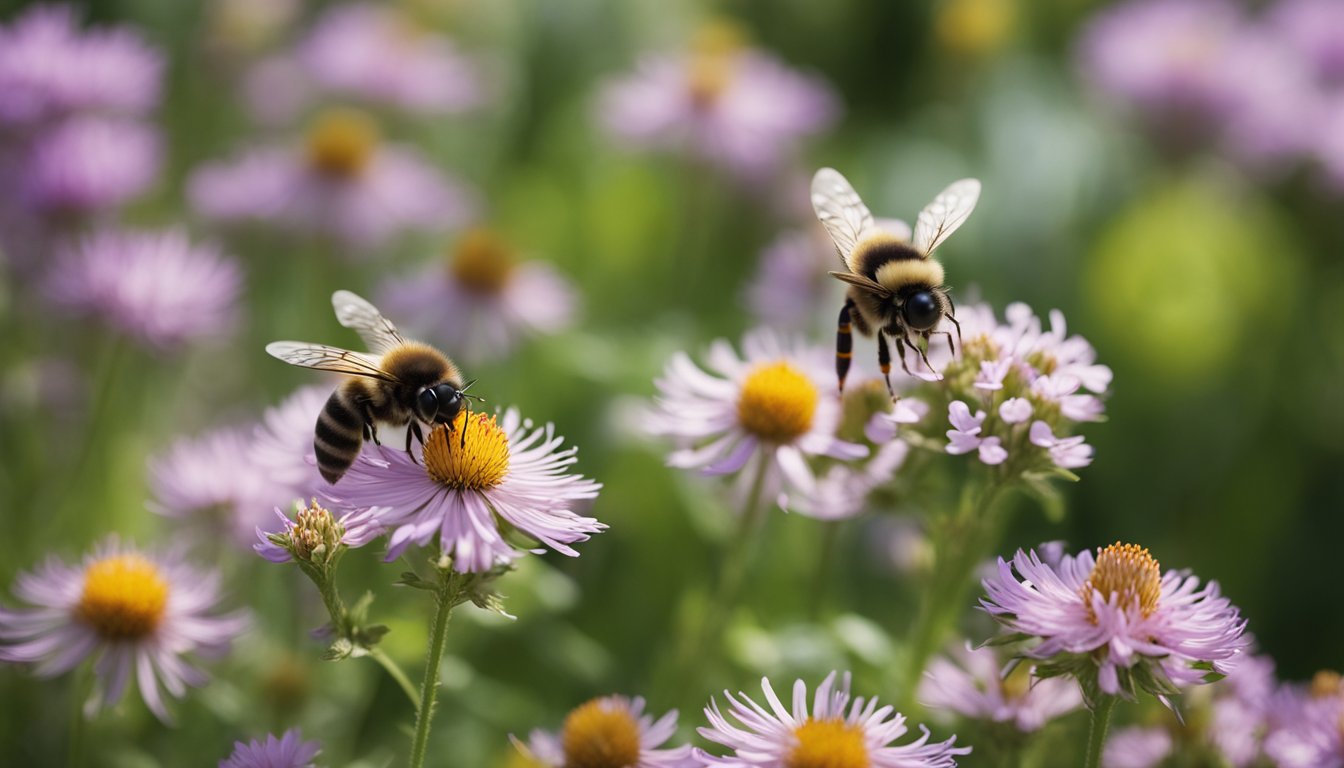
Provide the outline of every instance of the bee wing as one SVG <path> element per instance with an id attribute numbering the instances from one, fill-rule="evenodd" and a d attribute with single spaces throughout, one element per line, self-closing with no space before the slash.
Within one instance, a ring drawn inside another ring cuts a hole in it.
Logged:
<path id="1" fill-rule="evenodd" d="M 864 234 L 875 228 L 873 216 L 851 185 L 839 172 L 830 168 L 821 168 L 814 176 L 811 186 L 811 199 L 817 218 L 827 230 L 845 265 L 851 272 L 855 271 L 849 257 Z"/>
<path id="2" fill-rule="evenodd" d="M 356 331 L 369 349 L 375 353 L 381 354 L 396 346 L 406 342 L 393 324 L 383 316 L 371 303 L 354 293 L 346 290 L 338 290 L 332 294 L 332 302 L 338 322 L 343 326 Z"/>
<path id="3" fill-rule="evenodd" d="M 914 230 L 912 245 L 926 255 L 930 254 L 949 236 L 964 223 L 976 206 L 981 188 L 980 182 L 975 179 L 962 179 L 951 184 L 919 213 Z"/>
<path id="4" fill-rule="evenodd" d="M 399 380 L 381 368 L 379 357 L 362 353 L 319 344 L 289 341 L 277 341 L 267 345 L 266 350 L 269 354 L 283 361 L 296 366 L 378 379 L 395 383 Z"/>

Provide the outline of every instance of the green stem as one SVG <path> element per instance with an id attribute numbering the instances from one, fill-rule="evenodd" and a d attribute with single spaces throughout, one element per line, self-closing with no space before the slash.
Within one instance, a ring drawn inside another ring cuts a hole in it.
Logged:
<path id="1" fill-rule="evenodd" d="M 1084 768 L 1098 768 L 1103 750 L 1108 728 L 1110 716 L 1116 700 L 1116 696 L 1102 694 L 1092 710 L 1091 723 L 1089 734 L 1087 755 Z"/>
<path id="2" fill-rule="evenodd" d="M 820 615 L 825 596 L 828 577 L 838 544 L 841 521 L 822 521 L 822 541 L 820 545 L 817 568 L 813 581 L 809 613 L 810 618 L 815 621 Z"/>
<path id="3" fill-rule="evenodd" d="M 352 635 L 355 629 L 351 624 L 348 611 L 332 579 L 310 574 L 320 591 L 322 599 L 331 619 L 332 625 L 338 636 L 345 637 Z M 412 706 L 418 710 L 420 703 L 420 696 L 411 680 L 394 660 L 379 648 L 373 647 L 368 649 L 368 657 L 378 663 L 393 679 L 407 696 Z"/>
<path id="4" fill-rule="evenodd" d="M 73 768 L 81 768 L 87 764 L 86 738 L 89 725 L 84 713 L 84 706 L 91 693 L 93 678 L 92 669 L 87 667 L 81 668 L 74 676 L 71 687 L 72 705 L 72 717 L 69 741 L 69 765 Z"/>
<path id="5" fill-rule="evenodd" d="M 439 574 L 440 588 L 435 594 L 436 610 L 432 626 L 426 661 L 426 667 L 421 687 L 409 768 L 422 768 L 425 760 L 430 730 L 438 691 L 440 666 L 446 642 L 449 617 L 454 606 L 453 581 L 450 573 L 441 570 Z"/>
<path id="6" fill-rule="evenodd" d="M 399 686 L 406 695 L 413 706 L 418 709 L 420 705 L 418 693 L 413 683 L 396 662 L 379 648 L 375 647 L 368 651 L 368 656 L 380 665 Z"/>

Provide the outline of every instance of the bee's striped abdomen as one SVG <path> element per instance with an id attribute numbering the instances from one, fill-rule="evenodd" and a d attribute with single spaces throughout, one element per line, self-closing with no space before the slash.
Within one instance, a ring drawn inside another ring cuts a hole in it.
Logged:
<path id="1" fill-rule="evenodd" d="M 317 420 L 314 444 L 315 453 L 320 473 L 330 483 L 336 483 L 358 456 L 362 443 L 362 436 L 365 428 L 364 417 L 346 400 L 343 389 L 337 389 L 329 398 Z"/>

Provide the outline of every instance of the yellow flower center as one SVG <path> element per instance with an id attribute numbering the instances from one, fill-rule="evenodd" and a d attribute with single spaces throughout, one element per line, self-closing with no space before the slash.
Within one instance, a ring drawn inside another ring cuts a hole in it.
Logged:
<path id="1" fill-rule="evenodd" d="M 498 295 L 508 282 L 516 266 L 515 252 L 505 240 L 489 230 L 474 228 L 463 235 L 450 255 L 450 270 L 455 281 L 473 293 L 488 295 Z"/>
<path id="2" fill-rule="evenodd" d="M 566 718 L 561 737 L 565 759 L 564 768 L 627 768 L 636 764 L 640 755 L 640 736 L 638 724 L 625 709 L 600 699 L 594 699 L 574 709 Z"/>
<path id="3" fill-rule="evenodd" d="M 716 102 L 732 83 L 737 55 L 744 46 L 745 35 L 740 26 L 726 20 L 718 20 L 703 24 L 691 41 L 687 75 L 687 85 L 692 103 L 698 107 L 705 108 Z"/>
<path id="4" fill-rule="evenodd" d="M 744 429 L 765 441 L 778 444 L 789 443 L 807 432 L 811 427 L 819 397 L 817 388 L 808 377 L 786 361 L 757 366 L 746 378 L 741 388 L 737 404 L 738 421 Z"/>
<path id="5" fill-rule="evenodd" d="M 870 762 L 862 727 L 849 724 L 840 719 L 815 720 L 810 718 L 793 732 L 797 743 L 784 761 L 784 768 L 868 768 Z"/>
<path id="6" fill-rule="evenodd" d="M 379 140 L 378 127 L 371 117 L 361 111 L 350 109 L 334 109 L 321 114 L 312 125 L 307 136 L 307 155 L 310 166 L 323 175 L 339 179 L 350 179 L 358 176 L 365 170 L 372 158 Z"/>
<path id="7" fill-rule="evenodd" d="M 464 411 L 457 415 L 451 430 L 447 425 L 436 425 L 425 442 L 423 454 L 424 464 L 429 475 L 435 481 L 454 489 L 481 491 L 492 488 L 500 484 L 507 474 L 510 458 L 508 438 L 504 431 L 497 425 L 495 417 L 482 414 L 469 415 Z M 466 435 L 459 434 L 458 430 L 466 430 Z"/>
<path id="8" fill-rule="evenodd" d="M 1100 593 L 1104 599 L 1109 599 L 1111 595 L 1118 595 L 1120 605 L 1137 604 L 1145 618 L 1156 610 L 1161 591 L 1161 577 L 1160 566 L 1147 549 L 1131 544 L 1116 543 L 1099 551 L 1093 571 L 1079 592 L 1088 606 L 1089 618 L 1096 623 L 1091 600 L 1093 591 Z"/>
<path id="9" fill-rule="evenodd" d="M 1313 677 L 1309 688 L 1311 697 L 1316 698 L 1325 698 L 1337 695 L 1344 689 L 1344 681 L 1339 673 L 1333 670 L 1320 670 Z"/>
<path id="10" fill-rule="evenodd" d="M 973 55 L 989 53 L 1000 47 L 1011 34 L 1014 23 L 1015 10 L 1011 0 L 952 0 L 942 6 L 936 21 L 936 34 L 943 46 L 954 53 Z"/>
<path id="11" fill-rule="evenodd" d="M 103 638 L 109 640 L 134 640 L 150 635 L 159 625 L 164 615 L 169 593 L 169 585 L 152 562 L 137 553 L 109 557 L 93 563 L 86 568 L 84 587 L 74 611 L 76 618 L 92 627 Z"/>

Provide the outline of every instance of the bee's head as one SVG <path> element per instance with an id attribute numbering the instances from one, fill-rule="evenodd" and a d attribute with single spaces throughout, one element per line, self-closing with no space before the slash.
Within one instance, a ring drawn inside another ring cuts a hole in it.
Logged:
<path id="1" fill-rule="evenodd" d="M 452 423 L 463 407 L 463 392 L 453 385 L 448 383 L 441 383 L 422 388 L 417 395 L 415 403 L 416 415 L 425 423 Z"/>
<path id="2" fill-rule="evenodd" d="M 930 330 L 936 326 L 944 313 L 943 304 L 933 290 L 922 289 L 914 292 L 905 297 L 900 309 L 904 323 L 911 330 L 921 332 Z"/>

